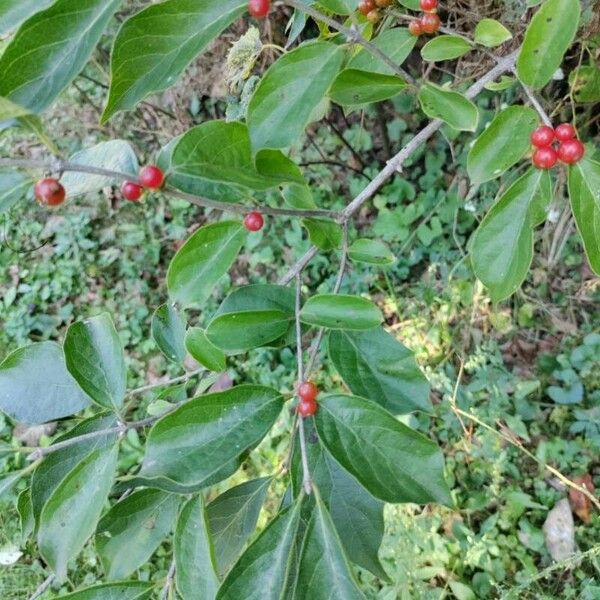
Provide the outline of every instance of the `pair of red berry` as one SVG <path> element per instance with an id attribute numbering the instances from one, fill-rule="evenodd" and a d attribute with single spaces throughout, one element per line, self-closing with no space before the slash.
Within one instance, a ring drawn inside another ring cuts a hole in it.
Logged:
<path id="1" fill-rule="evenodd" d="M 262 18 L 266 17 L 270 10 L 270 0 L 248 0 L 248 11 L 250 15 L 256 18 Z"/>
<path id="2" fill-rule="evenodd" d="M 391 6 L 394 2 L 394 0 L 360 0 L 358 7 L 358 11 L 365 16 L 370 23 L 375 24 L 381 20 L 381 12 L 377 9 L 381 8 L 383 9 Z"/>
<path id="3" fill-rule="evenodd" d="M 142 168 L 139 174 L 138 179 L 139 183 L 131 181 L 124 181 L 121 187 L 121 192 L 124 198 L 131 201 L 138 201 L 142 196 L 145 188 L 150 189 L 159 189 L 162 185 L 164 181 L 164 175 L 161 169 L 153 165 L 149 165 Z"/>
<path id="4" fill-rule="evenodd" d="M 541 126 L 535 129 L 531 135 L 531 142 L 536 148 L 532 158 L 533 165 L 537 168 L 542 169 L 550 169 L 554 167 L 558 160 L 566 164 L 575 164 L 585 155 L 585 147 L 576 137 L 576 132 L 574 127 L 568 123 L 563 123 L 554 129 L 546 125 Z M 557 150 L 552 146 L 556 140 L 559 144 Z"/>
<path id="5" fill-rule="evenodd" d="M 318 388 L 313 382 L 305 381 L 298 386 L 298 395 L 299 399 L 297 409 L 300 416 L 307 417 L 315 414 L 318 408 L 316 399 L 318 394 Z"/>
<path id="6" fill-rule="evenodd" d="M 408 28 L 410 33 L 414 36 L 419 36 L 423 34 L 431 34 L 435 33 L 439 30 L 441 23 L 440 17 L 437 14 L 437 10 L 438 0 L 420 0 L 420 7 L 424 12 L 420 18 L 410 22 Z"/>

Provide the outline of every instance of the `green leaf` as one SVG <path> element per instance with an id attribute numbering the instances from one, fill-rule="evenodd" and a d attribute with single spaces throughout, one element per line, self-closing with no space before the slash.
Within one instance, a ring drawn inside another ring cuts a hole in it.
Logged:
<path id="1" fill-rule="evenodd" d="M 66 600 L 147 600 L 153 591 L 154 585 L 148 582 L 131 581 L 126 582 L 101 584 L 65 595 L 62 598 Z"/>
<path id="2" fill-rule="evenodd" d="M 296 209 L 311 209 L 318 208 L 314 200 L 313 195 L 309 186 L 305 184 L 303 185 L 293 183 L 283 187 L 282 193 L 285 203 L 290 207 Z"/>
<path id="3" fill-rule="evenodd" d="M 376 402 L 394 414 L 404 414 L 416 410 L 430 412 L 432 408 L 429 396 L 429 383 L 418 366 L 412 352 L 382 328 L 378 327 L 364 332 L 330 331 L 328 339 L 328 351 L 333 364 L 353 393 Z"/>
<path id="4" fill-rule="evenodd" d="M 454 59 L 462 56 L 472 50 L 472 46 L 468 41 L 461 37 L 452 35 L 441 35 L 432 39 L 424 45 L 421 51 L 422 58 L 427 61 L 434 62 Z"/>
<path id="5" fill-rule="evenodd" d="M 585 158 L 569 168 L 569 194 L 571 206 L 578 230 L 582 238 L 585 250 L 591 269 L 600 277 L 600 163 L 587 158 Z"/>
<path id="6" fill-rule="evenodd" d="M 207 521 L 207 515 L 202 495 L 190 499 L 184 506 L 178 518 L 173 544 L 176 567 L 176 588 L 183 600 L 194 600 L 199 597 L 205 600 L 214 600 L 219 584 L 216 572 L 215 553 Z"/>
<path id="7" fill-rule="evenodd" d="M 192 327 L 186 332 L 185 339 L 185 346 L 190 355 L 197 361 L 209 370 L 217 372 L 223 371 L 226 367 L 226 358 L 222 350 L 210 342 L 204 330 L 198 327 Z"/>
<path id="8" fill-rule="evenodd" d="M 354 241 L 348 249 L 348 254 L 352 261 L 374 265 L 387 266 L 393 264 L 396 259 L 385 242 L 378 240 L 374 240 L 361 238 Z"/>
<path id="9" fill-rule="evenodd" d="M 286 182 L 305 183 L 299 167 L 277 150 L 264 150 L 257 155 L 255 164 L 252 154 L 248 129 L 244 123 L 215 120 L 206 122 L 191 129 L 180 137 L 171 155 L 171 170 L 173 174 L 223 184 L 231 184 L 253 190 L 264 190 L 276 187 Z"/>
<path id="10" fill-rule="evenodd" d="M 163 304 L 157 308 L 153 315 L 151 325 L 152 336 L 160 349 L 170 360 L 182 364 L 185 358 L 186 352 L 184 341 L 186 333 L 186 322 L 176 307 L 170 304 Z"/>
<path id="11" fill-rule="evenodd" d="M 282 395 L 271 388 L 255 385 L 241 385 L 226 391 L 201 396 L 185 403 L 158 421 L 149 432 L 141 473 L 146 478 L 163 477 L 186 486 L 200 486 L 239 456 L 259 443 L 273 425 L 282 408 Z"/>
<path id="12" fill-rule="evenodd" d="M 311 243 L 324 251 L 332 250 L 339 247 L 342 242 L 342 230 L 340 225 L 333 220 L 318 218 L 307 218 L 302 220 L 303 226 L 307 229 Z"/>
<path id="13" fill-rule="evenodd" d="M 510 77 L 506 75 L 502 75 L 497 81 L 485 84 L 485 89 L 492 91 L 503 91 L 508 89 L 516 83 L 516 79 L 514 77 Z"/>
<path id="14" fill-rule="evenodd" d="M 522 82 L 534 88 L 540 88 L 549 82 L 555 72 L 559 67 L 567 50 L 573 41 L 578 28 L 581 9 L 580 0 L 545 0 L 532 19 L 527 29 L 520 53 L 516 62 L 518 75 Z"/>
<path id="15" fill-rule="evenodd" d="M 151 94 L 169 88 L 194 58 L 206 48 L 209 43 L 245 12 L 247 5 L 245 0 L 203 0 L 200 4 L 195 0 L 168 0 L 147 7 L 124 22 L 115 40 L 111 61 L 111 84 L 108 101 L 101 120 L 106 121 L 119 111 L 133 109 L 139 101 Z"/>
<path id="16" fill-rule="evenodd" d="M 390 579 L 378 560 L 378 552 L 384 534 L 383 503 L 375 498 L 338 464 L 323 446 L 309 420 L 305 421 L 307 454 L 311 479 L 318 489 L 328 509 L 343 546 L 351 561 L 369 570 L 379 578 L 385 580 Z M 298 496 L 302 490 L 302 470 L 299 448 L 295 445 L 291 470 L 294 495 Z M 311 502 L 307 509 L 314 510 Z"/>
<path id="17" fill-rule="evenodd" d="M 471 246 L 471 258 L 475 274 L 489 290 L 492 298 L 496 302 L 508 297 L 519 287 L 525 278 L 533 257 L 533 227 L 543 221 L 545 213 L 544 208 L 550 201 L 552 192 L 549 172 L 531 168 L 521 177 L 510 186 L 489 211 L 474 234 Z"/>
<path id="18" fill-rule="evenodd" d="M 66 577 L 68 561 L 75 557 L 84 546 L 87 540 L 93 532 L 113 482 L 117 461 L 117 446 L 110 448 L 100 448 L 93 451 L 72 470 L 52 493 L 44 506 L 40 518 L 38 533 L 38 545 L 42 556 L 56 574 L 59 581 L 63 581 Z"/>
<path id="19" fill-rule="evenodd" d="M 22 173 L 15 171 L 8 171 L 0 170 L 0 215 L 4 212 L 8 211 L 20 201 L 31 187 L 33 183 L 30 177 Z"/>
<path id="20" fill-rule="evenodd" d="M 372 401 L 349 395 L 333 394 L 320 397 L 318 410 L 315 416 L 316 427 L 320 438 L 327 449 L 339 463 L 359 481 L 371 494 L 380 499 L 391 503 L 410 502 L 419 503 L 436 502 L 451 505 L 450 493 L 443 474 L 443 455 L 435 443 L 398 421 L 388 412 Z"/>
<path id="21" fill-rule="evenodd" d="M 314 491 L 316 507 L 306 532 L 301 555 L 296 589 L 301 591 L 301 597 L 313 600 L 364 600 L 365 598 L 359 588 L 330 515 L 318 491 Z"/>
<path id="22" fill-rule="evenodd" d="M 0 499 L 3 499 L 3 496 L 9 492 L 19 479 L 27 473 L 23 470 L 20 470 L 0 475 Z"/>
<path id="23" fill-rule="evenodd" d="M 321 294 L 309 298 L 301 309 L 300 318 L 303 322 L 311 325 L 335 329 L 354 329 L 358 330 L 374 328 L 383 321 L 382 314 L 373 302 L 364 297 L 338 294 Z"/>
<path id="24" fill-rule="evenodd" d="M 384 53 L 397 65 L 401 65 L 407 58 L 414 47 L 417 40 L 415 36 L 411 35 L 407 28 L 394 28 L 383 31 L 372 40 L 372 44 Z M 387 75 L 395 75 L 394 71 L 390 66 L 383 62 L 366 49 L 362 48 L 350 59 L 347 65 L 347 69 L 352 69 Z"/>
<path id="25" fill-rule="evenodd" d="M 595 65 L 585 65 L 571 71 L 569 75 L 569 83 L 576 102 L 581 103 L 590 103 L 600 101 L 600 69 Z"/>
<path id="26" fill-rule="evenodd" d="M 101 314 L 72 324 L 67 331 L 64 342 L 64 349 L 67 368 L 82 388 L 95 402 L 104 407 L 117 411 L 122 406 L 126 391 L 127 375 L 123 350 L 119 337 L 109 313 Z"/>
<path id="27" fill-rule="evenodd" d="M 138 161 L 135 153 L 128 141 L 116 139 L 100 143 L 92 147 L 79 151 L 70 157 L 69 162 L 80 165 L 90 166 L 129 174 L 136 180 L 139 169 Z M 66 190 L 68 198 L 99 191 L 101 188 L 117 184 L 114 178 L 71 171 L 66 171 L 61 178 L 61 182 Z"/>
<path id="28" fill-rule="evenodd" d="M 288 331 L 291 320 L 289 315 L 279 310 L 257 310 L 232 313 L 221 314 L 212 319 L 206 330 L 206 335 L 210 342 L 228 354 L 239 354 L 258 347 L 263 346 L 280 338 Z"/>
<path id="29" fill-rule="evenodd" d="M 218 574 L 221 578 L 229 571 L 241 552 L 249 538 L 254 533 L 260 512 L 265 500 L 267 491 L 272 481 L 272 477 L 264 477 L 247 481 L 226 491 L 213 500 L 207 507 L 207 517 L 214 546 Z"/>
<path id="30" fill-rule="evenodd" d="M 103 566 L 106 577 L 111 580 L 118 580 L 126 577 L 145 564 L 156 549 L 173 528 L 177 514 L 180 498 L 171 494 L 156 489 L 143 489 L 134 492 L 113 506 L 101 519 L 96 530 L 95 545 Z"/>
<path id="31" fill-rule="evenodd" d="M 334 81 L 329 91 L 329 96 L 332 101 L 342 106 L 354 106 L 377 102 L 393 97 L 405 88 L 407 84 L 403 80 L 396 76 L 373 73 L 352 69 L 343 69 Z"/>
<path id="32" fill-rule="evenodd" d="M 462 94 L 436 86 L 432 84 L 425 84 L 421 89 L 418 96 L 422 109 L 428 117 L 441 119 L 456 130 L 476 131 L 479 116 L 476 106 Z"/>
<path id="33" fill-rule="evenodd" d="M 172 300 L 186 306 L 199 303 L 208 298 L 213 291 L 216 284 L 232 265 L 242 246 L 246 236 L 245 231 L 241 223 L 236 221 L 221 221 L 200 228 L 189 238 L 172 259 L 167 272 L 167 283 L 170 295 Z"/>
<path id="34" fill-rule="evenodd" d="M 217 600 L 237 600 L 241 598 L 245 600 L 279 600 L 284 597 L 292 555 L 300 523 L 301 501 L 297 501 L 293 506 L 279 513 L 260 535 L 249 547 L 234 566 L 223 582 L 217 596 Z"/>
<path id="35" fill-rule="evenodd" d="M 531 108 L 523 106 L 510 106 L 497 114 L 489 125 L 476 140 L 469 152 L 467 160 L 467 170 L 473 185 L 477 185 L 498 177 L 523 158 L 531 148 L 530 137 L 538 122 L 537 113 Z"/>
<path id="36" fill-rule="evenodd" d="M 46 457 L 33 473 L 31 485 L 31 492 L 33 515 L 38 523 L 43 508 L 47 500 L 68 474 L 87 456 L 93 451 L 102 448 L 113 446 L 117 440 L 117 433 L 113 431 L 104 435 L 88 439 L 84 439 L 75 444 L 53 452 Z M 70 430 L 57 438 L 53 443 L 58 443 L 94 432 L 104 430 L 116 426 L 115 414 L 105 413 L 96 415 L 82 421 Z"/>
<path id="37" fill-rule="evenodd" d="M 0 3 L 0 34 L 4 34 L 14 28 L 30 16 L 48 7 L 55 0 L 2 0 Z"/>
<path id="38" fill-rule="evenodd" d="M 254 151 L 264 148 L 285 148 L 296 143 L 301 138 L 315 108 L 320 104 L 341 67 L 344 56 L 344 48 L 331 43 L 322 41 L 311 42 L 303 44 L 279 58 L 267 71 L 258 85 L 250 101 L 247 117 L 247 122 Z"/>
<path id="39" fill-rule="evenodd" d="M 17 508 L 19 515 L 19 521 L 21 533 L 21 545 L 25 545 L 26 541 L 33 532 L 35 527 L 35 520 L 33 512 L 33 507 L 31 497 L 31 489 L 25 489 L 19 495 L 17 501 Z"/>
<path id="40" fill-rule="evenodd" d="M 111 18 L 122 0 L 57 0 L 50 7 L 34 15 L 20 27 L 0 58 L 0 95 L 34 112 L 40 112 L 46 109 L 83 68 Z"/>
<path id="41" fill-rule="evenodd" d="M 319 4 L 327 9 L 327 10 L 340 15 L 348 15 L 356 10 L 358 4 L 358 0 L 321 0 Z"/>
<path id="42" fill-rule="evenodd" d="M 483 18 L 476 26 L 474 34 L 474 38 L 476 43 L 490 48 L 498 46 L 511 39 L 512 39 L 512 34 L 504 25 L 496 20 L 488 18 Z"/>
<path id="43" fill-rule="evenodd" d="M 7 356 L 0 365 L 0 410 L 17 422 L 35 424 L 43 423 L 69 416 L 88 406 L 90 401 L 67 370 L 63 353 L 59 345 L 53 342 L 40 342 L 18 349 Z"/>

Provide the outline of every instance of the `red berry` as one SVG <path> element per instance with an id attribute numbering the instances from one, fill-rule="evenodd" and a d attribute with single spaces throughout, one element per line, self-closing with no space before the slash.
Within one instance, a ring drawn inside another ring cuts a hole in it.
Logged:
<path id="1" fill-rule="evenodd" d="M 555 134 L 554 130 L 551 127 L 544 125 L 537 127 L 532 133 L 531 136 L 531 143 L 535 146 L 539 148 L 546 147 L 550 146 L 554 140 Z"/>
<path id="2" fill-rule="evenodd" d="M 315 401 L 318 394 L 318 388 L 313 382 L 305 381 L 299 385 L 298 390 L 298 395 L 301 400 L 306 401 Z"/>
<path id="3" fill-rule="evenodd" d="M 49 206 L 57 206 L 63 203 L 66 196 L 66 192 L 64 187 L 57 179 L 51 178 L 46 178 L 37 182 L 34 187 L 34 194 L 38 201 Z"/>
<path id="4" fill-rule="evenodd" d="M 572 139 L 576 137 L 576 133 L 575 129 L 571 124 L 567 123 L 563 123 L 556 127 L 555 132 L 556 139 L 560 141 L 560 142 L 564 142 Z"/>
<path id="5" fill-rule="evenodd" d="M 247 230 L 254 232 L 258 231 L 263 228 L 264 223 L 264 219 L 260 212 L 249 212 L 244 219 L 244 225 Z"/>
<path id="6" fill-rule="evenodd" d="M 306 400 L 300 399 L 297 406 L 298 413 L 303 417 L 307 417 L 315 414 L 317 410 L 318 406 L 316 400 L 312 399 L 313 400 Z"/>
<path id="7" fill-rule="evenodd" d="M 561 143 L 558 149 L 558 157 L 563 163 L 570 164 L 575 164 L 585 155 L 585 146 L 578 140 L 574 139 L 570 139 Z"/>
<path id="8" fill-rule="evenodd" d="M 270 8 L 270 0 L 248 0 L 248 11 L 250 15 L 256 18 L 262 18 L 266 17 L 269 12 Z"/>
<path id="9" fill-rule="evenodd" d="M 422 15 L 420 22 L 421 27 L 424 33 L 431 34 L 437 32 L 441 24 L 441 21 L 438 15 L 433 13 L 426 13 Z"/>
<path id="10" fill-rule="evenodd" d="M 533 164 L 536 168 L 541 169 L 550 169 L 556 164 L 558 157 L 556 152 L 553 148 L 549 147 L 544 147 L 542 148 L 538 148 L 534 153 L 532 158 Z"/>
<path id="11" fill-rule="evenodd" d="M 376 8 L 376 4 L 375 4 L 374 0 L 361 0 L 358 5 L 358 8 L 359 12 L 365 16 L 370 12 Z"/>
<path id="12" fill-rule="evenodd" d="M 139 174 L 139 181 L 142 186 L 146 188 L 153 189 L 157 189 L 161 187 L 163 183 L 164 179 L 164 175 L 161 169 L 153 165 L 149 165 L 142 168 Z"/>
<path id="13" fill-rule="evenodd" d="M 121 192 L 124 198 L 131 201 L 138 201 L 143 194 L 143 187 L 133 182 L 129 181 L 124 181 L 121 187 Z"/>
<path id="14" fill-rule="evenodd" d="M 423 31 L 420 20 L 414 20 L 409 23 L 408 28 L 410 34 L 416 37 L 420 36 L 423 32 Z"/>
<path id="15" fill-rule="evenodd" d="M 438 2 L 438 0 L 420 0 L 420 6 L 422 10 L 427 12 L 429 11 L 433 11 L 437 8 Z"/>

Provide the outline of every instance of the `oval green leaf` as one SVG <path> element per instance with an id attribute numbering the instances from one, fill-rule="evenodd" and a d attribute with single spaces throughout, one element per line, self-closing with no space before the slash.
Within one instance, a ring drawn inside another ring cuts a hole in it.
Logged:
<path id="1" fill-rule="evenodd" d="M 67 563 L 78 554 L 94 531 L 114 479 L 118 453 L 117 446 L 95 449 L 74 468 L 51 494 L 41 513 L 38 534 L 38 544 L 40 553 L 56 574 L 58 580 L 63 582 L 67 573 Z"/>
<path id="2" fill-rule="evenodd" d="M 317 218 L 308 218 L 302 220 L 302 224 L 308 231 L 310 242 L 321 250 L 326 251 L 332 250 L 339 247 L 342 242 L 342 230 L 340 225 L 333 220 Z"/>
<path id="3" fill-rule="evenodd" d="M 406 59 L 415 46 L 417 39 L 415 36 L 411 35 L 407 28 L 398 28 L 386 29 L 371 41 L 373 45 L 379 49 L 398 65 L 401 65 Z M 360 48 L 356 54 L 349 61 L 346 68 L 375 73 L 379 73 L 385 75 L 395 75 L 394 70 L 388 65 L 375 56 L 365 48 Z"/>
<path id="4" fill-rule="evenodd" d="M 378 327 L 364 332 L 331 331 L 328 340 L 328 349 L 330 358 L 347 385 L 355 395 L 361 396 L 376 402 L 394 414 L 403 414 L 417 410 L 430 412 L 432 407 L 429 395 L 429 383 L 418 366 L 412 352 L 382 328 Z"/>
<path id="5" fill-rule="evenodd" d="M 163 2 L 150 5 L 124 22 L 115 40 L 111 60 L 111 83 L 108 102 L 101 120 L 106 121 L 119 111 L 132 109 L 149 94 L 171 87 L 191 61 L 216 37 L 246 10 L 247 4 L 245 0 L 203 0 L 200 4 L 194 0 L 168 0 Z"/>
<path id="6" fill-rule="evenodd" d="M 218 281 L 228 270 L 237 256 L 242 246 L 246 236 L 245 231 L 241 223 L 236 221 L 223 221 L 202 227 L 189 238 L 172 259 L 167 274 L 167 284 L 172 300 L 186 306 L 199 303 L 209 297 Z"/>
<path id="7" fill-rule="evenodd" d="M 552 192 L 549 172 L 532 168 L 510 186 L 489 211 L 474 234 L 471 246 L 471 258 L 475 274 L 489 290 L 493 301 L 499 301 L 508 297 L 520 286 L 527 274 L 533 255 L 533 227 L 544 218 L 544 207 L 550 202 Z"/>
<path id="8" fill-rule="evenodd" d="M 382 266 L 387 266 L 393 264 L 396 260 L 389 248 L 383 241 L 362 238 L 354 241 L 348 249 L 348 255 L 353 261 L 363 263 Z"/>
<path id="9" fill-rule="evenodd" d="M 247 121 L 254 152 L 262 148 L 285 148 L 296 143 L 301 138 L 315 108 L 320 104 L 341 67 L 344 56 L 344 48 L 328 42 L 318 41 L 305 43 L 284 55 L 271 65 L 258 85 L 249 103 Z"/>
<path id="10" fill-rule="evenodd" d="M 121 4 L 121 0 L 57 0 L 48 8 L 34 15 L 21 26 L 0 57 L 0 95 L 34 112 L 40 112 L 47 108 L 80 71 L 86 63 L 114 13 Z"/>
<path id="11" fill-rule="evenodd" d="M 281 411 L 283 401 L 279 392 L 267 387 L 255 385 L 242 385 L 223 392 L 201 396 L 185 403 L 158 421 L 149 432 L 141 473 L 144 478 L 165 478 L 185 486 L 198 486 L 209 480 L 245 452 L 258 444 L 270 429 Z"/>
<path id="12" fill-rule="evenodd" d="M 208 527 L 206 510 L 203 499 L 201 494 L 191 499 L 184 505 L 178 518 L 173 543 L 176 568 L 176 588 L 183 600 L 194 600 L 199 597 L 205 600 L 214 600 L 219 586 L 219 581 L 216 574 L 216 567 L 215 554 L 212 539 Z"/>
<path id="13" fill-rule="evenodd" d="M 107 578 L 111 580 L 117 580 L 125 578 L 147 562 L 156 549 L 171 531 L 174 525 L 180 500 L 178 496 L 154 489 L 142 489 L 134 492 L 113 506 L 101 519 L 96 530 L 95 545 Z"/>
<path id="14" fill-rule="evenodd" d="M 425 44 L 421 50 L 421 55 L 423 59 L 430 62 L 434 62 L 454 59 L 464 55 L 472 49 L 472 45 L 468 41 L 461 37 L 452 35 L 442 35 L 434 38 Z"/>
<path id="15" fill-rule="evenodd" d="M 527 29 L 520 53 L 516 62 L 518 75 L 522 82 L 534 88 L 540 88 L 547 84 L 562 62 L 565 53 L 573 41 L 578 27 L 581 10 L 580 0 L 545 0 L 532 19 Z"/>
<path id="16" fill-rule="evenodd" d="M 487 18 L 483 18 L 476 26 L 474 34 L 475 43 L 491 48 L 497 46 L 513 38 L 511 32 L 501 23 L 493 19 Z"/>
<path id="17" fill-rule="evenodd" d="M 450 493 L 443 474 L 444 461 L 442 453 L 435 443 L 403 424 L 379 405 L 367 399 L 339 394 L 321 397 L 315 421 L 319 436 L 326 448 L 340 464 L 358 480 L 371 494 L 384 501 L 394 503 L 408 502 L 421 503 L 435 502 L 451 505 Z"/>
<path id="18" fill-rule="evenodd" d="M 204 330 L 198 327 L 192 327 L 186 332 L 185 339 L 185 346 L 190 355 L 197 361 L 209 370 L 217 372 L 223 371 L 226 366 L 226 359 L 224 353 L 209 340 Z"/>
<path id="19" fill-rule="evenodd" d="M 122 405 L 125 396 L 127 375 L 123 350 L 118 334 L 111 318 L 106 312 L 79 322 L 74 323 L 68 328 L 64 343 L 64 349 L 67 368 L 85 392 L 98 404 L 104 407 L 118 411 Z"/>
<path id="20" fill-rule="evenodd" d="M 406 83 L 396 76 L 373 73 L 352 69 L 343 69 L 333 83 L 328 93 L 332 101 L 342 106 L 353 106 L 377 102 L 390 98 L 396 95 L 406 87 Z"/>
<path id="21" fill-rule="evenodd" d="M 300 319 L 306 324 L 333 329 L 354 329 L 359 330 L 372 328 L 378 326 L 384 320 L 381 312 L 373 302 L 364 297 L 338 294 L 321 294 L 309 298 L 302 308 L 300 314 Z"/>
<path id="22" fill-rule="evenodd" d="M 569 168 L 569 191 L 570 203 L 577 227 L 582 239 L 587 257 L 591 268 L 600 277 L 600 163 L 587 158 L 586 158 Z"/>
<path id="23" fill-rule="evenodd" d="M 455 129 L 469 131 L 476 131 L 479 116 L 477 108 L 474 104 L 463 95 L 457 92 L 438 87 L 432 84 L 425 84 L 421 89 L 418 96 L 422 109 L 426 115 L 432 118 L 440 119 Z"/>
<path id="24" fill-rule="evenodd" d="M 178 363 L 183 363 L 186 353 L 184 342 L 186 331 L 186 324 L 184 319 L 176 307 L 170 304 L 163 304 L 157 308 L 153 315 L 151 323 L 151 328 L 152 336 L 159 348 L 167 358 Z"/>
<path id="25" fill-rule="evenodd" d="M 497 114 L 489 125 L 476 140 L 469 152 L 467 160 L 467 170 L 473 185 L 477 185 L 498 177 L 523 158 L 530 149 L 530 135 L 538 123 L 537 113 L 531 108 L 523 106 L 510 106 Z"/>
<path id="26" fill-rule="evenodd" d="M 8 171 L 0 170 L 0 214 L 9 210 L 20 201 L 31 187 L 33 183 L 30 177 L 22 173 L 15 171 Z"/>
<path id="27" fill-rule="evenodd" d="M 64 600 L 147 600 L 150 596 L 154 588 L 154 583 L 134 581 L 125 582 L 101 584 L 88 588 L 63 596 Z"/>

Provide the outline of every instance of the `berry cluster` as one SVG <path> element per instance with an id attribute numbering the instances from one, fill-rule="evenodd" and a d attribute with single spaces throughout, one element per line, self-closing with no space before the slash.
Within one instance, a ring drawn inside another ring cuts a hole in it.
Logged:
<path id="1" fill-rule="evenodd" d="M 564 123 L 554 128 L 544 125 L 535 129 L 531 135 L 531 142 L 536 149 L 533 154 L 532 159 L 533 165 L 539 169 L 550 169 L 555 166 L 558 160 L 566 164 L 574 164 L 580 160 L 584 155 L 585 151 L 584 145 L 576 137 L 576 132 L 574 127 L 568 123 Z M 558 143 L 557 149 L 552 145 L 556 142 Z"/>
<path id="2" fill-rule="evenodd" d="M 370 23 L 375 24 L 381 20 L 382 16 L 380 9 L 384 9 L 394 4 L 394 0 L 360 0 L 358 7 L 358 11 L 365 16 Z"/>
<path id="3" fill-rule="evenodd" d="M 305 381 L 298 386 L 298 395 L 299 399 L 297 409 L 300 416 L 307 417 L 315 414 L 318 408 L 316 399 L 318 394 L 318 389 L 316 385 L 309 381 Z"/>
<path id="4" fill-rule="evenodd" d="M 438 0 L 420 0 L 420 8 L 424 11 L 420 18 L 410 22 L 408 28 L 410 33 L 414 36 L 419 36 L 423 34 L 431 34 L 435 33 L 439 30 L 441 23 L 440 17 L 438 16 L 437 11 Z"/>
<path id="5" fill-rule="evenodd" d="M 248 0 L 248 11 L 251 16 L 257 18 L 265 18 L 270 10 L 270 0 Z"/>
<path id="6" fill-rule="evenodd" d="M 121 187 L 121 192 L 124 198 L 131 201 L 139 201 L 143 194 L 144 188 L 151 189 L 159 189 L 162 185 L 164 181 L 164 175 L 161 169 L 153 165 L 149 165 L 141 168 L 138 178 L 139 183 L 131 181 L 124 181 Z"/>

